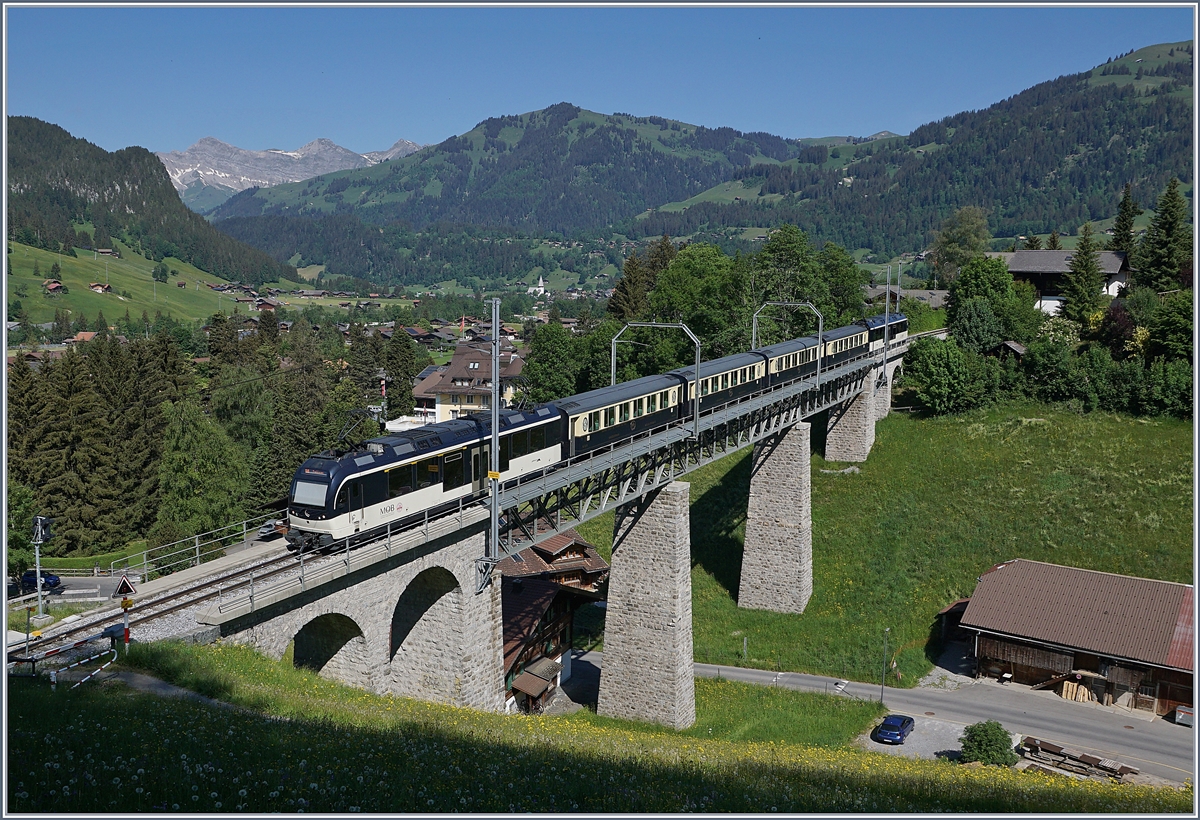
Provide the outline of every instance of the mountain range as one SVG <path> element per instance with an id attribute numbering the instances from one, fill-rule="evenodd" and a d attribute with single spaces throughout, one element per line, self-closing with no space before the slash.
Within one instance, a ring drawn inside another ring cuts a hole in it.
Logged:
<path id="1" fill-rule="evenodd" d="M 488 118 L 466 133 L 387 164 L 326 174 L 306 181 L 240 192 L 210 213 L 216 225 L 245 240 L 260 232 L 243 219 L 222 226 L 230 218 L 276 217 L 273 255 L 286 260 L 287 220 L 349 215 L 371 226 L 402 223 L 418 230 L 439 222 L 529 233 L 686 237 L 736 227 L 764 229 L 783 223 L 798 225 L 815 240 L 887 255 L 924 249 L 943 220 L 961 206 L 986 208 L 993 235 L 1073 233 L 1085 222 L 1111 218 L 1128 181 L 1138 202 L 1149 205 L 1174 176 L 1190 187 L 1192 176 L 1192 44 L 1186 42 L 1153 46 L 1124 54 L 1092 69 L 1043 82 L 984 109 L 959 113 L 921 126 L 903 138 L 883 131 L 874 139 L 788 139 L 766 133 L 697 126 L 665 118 L 593 113 L 566 102 L 525 114 Z"/>
<path id="2" fill-rule="evenodd" d="M 404 139 L 399 140 L 387 150 L 358 154 L 323 138 L 314 140 L 293 151 L 270 149 L 258 151 L 239 148 L 212 137 L 205 137 L 184 151 L 156 152 L 166 168 L 172 183 L 186 205 L 199 213 L 207 213 L 234 194 L 252 187 L 267 187 L 304 180 L 326 173 L 367 167 L 416 152 L 423 146 Z"/>

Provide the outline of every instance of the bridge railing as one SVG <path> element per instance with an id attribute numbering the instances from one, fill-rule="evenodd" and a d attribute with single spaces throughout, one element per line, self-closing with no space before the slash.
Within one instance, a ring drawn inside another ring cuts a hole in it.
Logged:
<path id="1" fill-rule="evenodd" d="M 266 588 L 256 588 L 254 575 L 250 575 L 248 591 L 226 598 L 218 590 L 218 603 L 200 619 L 200 623 L 218 623 L 338 577 L 463 528 L 486 514 L 477 498 L 461 497 L 454 508 L 433 514 L 427 509 L 419 520 L 395 528 L 391 523 L 377 531 L 378 537 L 363 546 L 354 545 L 351 538 L 344 538 L 337 549 L 319 556 L 307 556 L 302 551 L 299 555 L 299 572 Z"/>
<path id="2" fill-rule="evenodd" d="M 114 577 L 118 574 L 137 575 L 142 582 L 195 566 L 223 555 L 226 548 L 236 543 L 248 541 L 250 532 L 266 521 L 274 518 L 277 513 L 267 513 L 210 531 L 152 548 L 111 562 L 110 572 Z"/>

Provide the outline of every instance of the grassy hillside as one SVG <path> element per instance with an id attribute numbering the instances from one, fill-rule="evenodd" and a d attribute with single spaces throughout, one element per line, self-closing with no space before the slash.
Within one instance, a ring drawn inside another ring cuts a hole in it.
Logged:
<path id="1" fill-rule="evenodd" d="M 220 309 L 231 312 L 234 305 L 228 296 L 221 296 L 199 282 L 216 284 L 224 281 L 175 258 L 167 257 L 163 261 L 180 275 L 170 277 L 166 284 L 153 282 L 151 272 L 156 263 L 131 251 L 120 242 L 114 243 L 123 256 L 119 259 L 95 255 L 89 251 L 77 250 L 78 259 L 9 241 L 7 295 L 9 302 L 20 301 L 34 323 L 52 322 L 56 309 L 68 309 L 74 318 L 81 310 L 91 322 L 100 310 L 110 322 L 127 311 L 136 319 L 144 309 L 152 316 L 156 310 L 187 320 L 206 318 Z M 43 280 L 50 277 L 50 269 L 56 261 L 62 268 L 60 279 L 70 292 L 66 295 L 54 297 L 43 295 L 41 285 Z M 100 294 L 88 290 L 89 283 L 107 281 L 113 293 Z M 41 271 L 36 277 L 33 272 L 35 261 Z M 187 283 L 185 288 L 176 287 L 179 280 Z"/>
<path id="2" fill-rule="evenodd" d="M 884 627 L 890 627 L 900 677 L 892 685 L 912 685 L 932 667 L 927 654 L 940 608 L 972 593 L 978 575 L 996 563 L 1017 557 L 1132 575 L 1193 584 L 1192 423 L 1166 419 L 1136 419 L 1096 413 L 1082 415 L 1048 406 L 1006 406 L 959 416 L 925 419 L 895 412 L 879 423 L 872 455 L 857 474 L 830 474 L 820 456 L 813 456 L 813 596 L 802 616 L 737 609 L 736 602 L 741 566 L 749 476 L 748 455 L 736 455 L 691 474 L 694 641 L 696 660 L 877 680 Z M 586 538 L 610 549 L 612 518 L 603 517 L 581 527 Z M 744 637 L 750 657 L 740 659 Z"/>
<path id="3" fill-rule="evenodd" d="M 604 115 L 562 103 L 543 110 L 485 120 L 468 132 L 408 156 L 368 168 L 328 174 L 307 181 L 240 193 L 212 213 L 214 219 L 266 215 L 315 216 L 352 212 L 366 222 L 384 224 L 399 218 L 419 228 L 438 220 L 566 233 L 579 229 L 601 228 L 667 201 L 687 198 L 730 176 L 734 168 L 747 164 L 779 162 L 797 154 L 801 148 L 792 141 L 761 133 L 744 134 L 729 128 L 708 129 L 658 117 L 635 117 L 625 114 Z"/>
<path id="4" fill-rule="evenodd" d="M 189 700 L 168 699 L 97 688 L 50 692 L 44 681 L 13 680 L 9 693 L 7 805 L 18 813 L 128 812 L 485 812 L 823 812 L 1188 812 L 1193 790 L 1081 782 L 990 767 L 977 769 L 848 749 L 795 744 L 788 739 L 765 741 L 756 729 L 737 743 L 733 728 L 712 717 L 726 711 L 776 717 L 775 737 L 809 721 L 867 725 L 876 705 L 697 680 L 698 727 L 703 737 L 587 716 L 556 718 L 493 715 L 353 690 L 266 659 L 246 648 L 135 644 L 132 661 L 156 674 L 244 708 L 235 711 Z M 63 730 L 47 745 L 44 726 L 51 717 Z"/>

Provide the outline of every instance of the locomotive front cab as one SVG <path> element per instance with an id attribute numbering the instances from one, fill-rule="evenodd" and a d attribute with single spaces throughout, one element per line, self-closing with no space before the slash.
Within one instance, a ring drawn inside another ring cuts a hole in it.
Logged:
<path id="1" fill-rule="evenodd" d="M 299 550 L 312 547 L 326 547 L 333 543 L 331 518 L 336 514 L 331 489 L 337 462 L 319 458 L 309 458 L 296 472 L 288 495 L 288 517 L 289 529 L 285 537 L 291 550 Z"/>

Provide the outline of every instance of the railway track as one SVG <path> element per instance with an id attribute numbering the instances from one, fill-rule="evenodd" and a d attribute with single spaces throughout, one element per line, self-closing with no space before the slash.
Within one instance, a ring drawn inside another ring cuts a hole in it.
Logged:
<path id="1" fill-rule="evenodd" d="M 130 630 L 234 591 L 250 587 L 255 583 L 296 569 L 298 564 L 295 554 L 284 551 L 280 554 L 253 563 L 216 571 L 183 587 L 169 590 L 151 599 L 136 604 L 130 611 Z M 121 609 L 102 611 L 68 627 L 29 641 L 28 654 L 44 651 L 59 644 L 72 642 L 85 634 L 92 634 L 109 626 L 123 622 L 124 614 Z M 22 643 L 7 652 L 9 661 L 26 656 L 26 644 Z"/>

